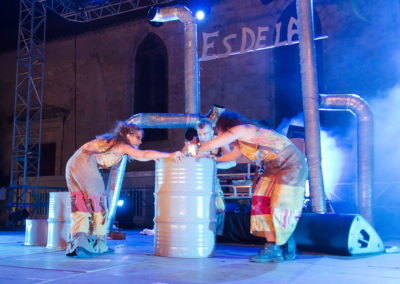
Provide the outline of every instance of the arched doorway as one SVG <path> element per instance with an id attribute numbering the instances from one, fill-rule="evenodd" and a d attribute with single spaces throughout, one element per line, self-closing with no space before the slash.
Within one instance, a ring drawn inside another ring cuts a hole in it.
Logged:
<path id="1" fill-rule="evenodd" d="M 167 49 L 163 41 L 154 33 L 149 33 L 140 44 L 135 59 L 134 100 L 133 107 L 134 113 L 168 113 L 168 66 Z M 144 141 L 168 140 L 168 131 L 165 129 L 145 129 Z"/>

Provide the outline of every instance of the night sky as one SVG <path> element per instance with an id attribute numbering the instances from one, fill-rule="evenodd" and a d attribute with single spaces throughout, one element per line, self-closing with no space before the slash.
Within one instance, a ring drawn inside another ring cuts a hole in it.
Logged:
<path id="1" fill-rule="evenodd" d="M 56 14 L 49 9 L 47 9 L 46 42 L 59 38 L 73 35 L 96 29 L 113 25 L 117 25 L 123 22 L 127 22 L 147 17 L 148 8 L 144 8 L 133 11 L 85 23 L 72 22 L 64 19 L 60 16 Z M 0 10 L 0 31 L 1 37 L 0 52 L 16 49 L 17 47 L 18 28 L 19 8 L 19 0 L 7 0 L 2 2 L 2 7 Z M 211 2 L 215 3 L 221 0 L 198 0 L 196 1 L 180 0 L 169 2 L 168 5 L 179 4 L 186 5 L 189 7 L 194 7 L 199 3 L 211 5 Z"/>
<path id="2" fill-rule="evenodd" d="M 2 6 L 0 10 L 0 33 L 1 37 L 0 46 L 0 52 L 11 49 L 15 49 L 17 46 L 17 35 L 18 19 L 18 15 L 19 1 L 3 1 Z"/>
<path id="3" fill-rule="evenodd" d="M 49 9 L 47 9 L 46 42 L 59 38 L 82 33 L 90 30 L 97 29 L 107 26 L 116 25 L 123 22 L 127 22 L 141 18 L 145 18 L 147 15 L 147 9 L 142 9 L 114 16 L 85 23 L 72 22 L 64 19 L 60 16 L 56 14 Z M 1 37 L 0 52 L 16 49 L 17 47 L 19 8 L 19 0 L 7 0 L 7 2 L 2 3 L 2 7 L 0 10 L 0 31 Z"/>

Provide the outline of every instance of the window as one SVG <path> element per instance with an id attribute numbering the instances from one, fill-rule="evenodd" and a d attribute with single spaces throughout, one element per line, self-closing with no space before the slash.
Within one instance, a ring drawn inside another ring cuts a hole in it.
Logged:
<path id="1" fill-rule="evenodd" d="M 134 113 L 168 113 L 168 69 L 167 50 L 165 45 L 163 42 L 157 35 L 150 33 L 141 43 L 138 49 L 135 60 L 135 74 L 134 97 Z M 144 141 L 168 140 L 168 129 L 145 129 Z"/>

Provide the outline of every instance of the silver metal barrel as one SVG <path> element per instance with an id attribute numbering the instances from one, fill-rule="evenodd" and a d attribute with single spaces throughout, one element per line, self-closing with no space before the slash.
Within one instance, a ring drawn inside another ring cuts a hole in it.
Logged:
<path id="1" fill-rule="evenodd" d="M 49 199 L 49 216 L 48 220 L 47 246 L 45 247 L 50 248 L 65 249 L 69 238 L 71 223 L 70 219 L 71 207 L 71 201 L 69 192 L 51 192 Z"/>
<path id="2" fill-rule="evenodd" d="M 25 240 L 24 244 L 26 245 L 41 246 L 46 246 L 47 242 L 47 233 L 48 227 L 47 220 L 45 219 L 26 219 L 25 236 Z"/>
<path id="3" fill-rule="evenodd" d="M 215 181 L 216 175 L 215 160 L 208 158 L 201 158 L 197 162 L 195 158 L 185 158 L 181 164 L 169 159 L 164 159 L 156 163 L 155 198 L 155 255 L 171 257 L 194 258 L 210 257 L 214 255 L 215 247 L 215 226 L 216 222 L 215 213 Z"/>

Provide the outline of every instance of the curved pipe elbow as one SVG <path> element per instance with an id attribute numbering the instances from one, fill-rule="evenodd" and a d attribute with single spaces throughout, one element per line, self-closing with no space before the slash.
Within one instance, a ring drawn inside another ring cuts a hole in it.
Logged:
<path id="1" fill-rule="evenodd" d="M 320 105 L 320 109 L 334 109 L 343 110 L 343 109 L 352 111 L 356 115 L 360 121 L 364 121 L 365 122 L 373 120 L 373 114 L 368 104 L 359 96 L 355 94 L 319 94 Z"/>
<path id="2" fill-rule="evenodd" d="M 212 108 L 205 116 L 212 124 L 214 128 L 215 126 L 217 121 L 221 113 L 225 111 L 225 107 L 219 105 L 215 105 L 215 103 Z"/>
<path id="3" fill-rule="evenodd" d="M 186 24 L 193 22 L 195 22 L 195 18 L 191 12 L 187 7 L 180 5 L 174 5 L 176 6 L 164 7 L 163 8 L 157 7 L 151 7 L 148 13 L 148 17 L 149 21 L 158 22 L 166 22 L 178 20 Z"/>

